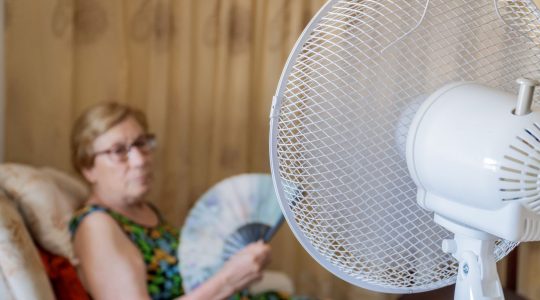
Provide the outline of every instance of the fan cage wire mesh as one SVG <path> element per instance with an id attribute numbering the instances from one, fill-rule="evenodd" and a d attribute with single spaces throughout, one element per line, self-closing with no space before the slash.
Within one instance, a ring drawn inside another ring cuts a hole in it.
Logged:
<path id="1" fill-rule="evenodd" d="M 441 251 L 441 240 L 453 237 L 451 233 L 434 223 L 432 214 L 421 209 L 416 203 L 416 187 L 408 173 L 404 154 L 407 130 L 417 108 L 432 92 L 446 83 L 454 81 L 474 81 L 517 94 L 516 78 L 523 77 L 539 78 L 540 15 L 533 2 L 509 0 L 433 0 L 379 1 L 342 1 L 329 1 L 313 19 L 297 42 L 283 71 L 271 111 L 270 156 L 274 181 L 282 209 L 293 232 L 304 248 L 322 265 L 337 276 L 355 285 L 379 292 L 407 293 L 431 290 L 454 283 L 457 271 L 457 261 Z M 515 247 L 516 243 L 502 240 L 497 242 L 495 254 L 499 260 Z"/>

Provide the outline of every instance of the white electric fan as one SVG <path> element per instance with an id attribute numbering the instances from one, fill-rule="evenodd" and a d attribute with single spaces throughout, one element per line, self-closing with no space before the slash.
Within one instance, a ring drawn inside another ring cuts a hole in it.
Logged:
<path id="1" fill-rule="evenodd" d="M 431 290 L 456 283 L 455 299 L 504 299 L 495 264 L 520 242 L 540 240 L 540 111 L 531 109 L 536 79 L 540 77 L 540 12 L 532 1 L 520 0 L 334 0 L 327 3 L 309 24 L 295 46 L 283 71 L 271 111 L 270 154 L 274 183 L 282 210 L 292 230 L 305 249 L 324 267 L 339 277 L 355 285 L 375 291 L 394 293 L 412 293 Z"/>

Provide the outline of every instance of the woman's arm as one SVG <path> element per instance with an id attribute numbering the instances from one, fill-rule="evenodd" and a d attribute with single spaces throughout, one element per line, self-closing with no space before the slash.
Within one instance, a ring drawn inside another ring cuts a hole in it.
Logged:
<path id="1" fill-rule="evenodd" d="M 182 300 L 218 300 L 225 299 L 235 293 L 245 288 L 250 284 L 262 278 L 262 272 L 270 261 L 270 246 L 262 242 L 258 242 L 249 245 L 245 248 L 233 256 L 230 260 L 226 262 L 223 268 L 216 274 L 206 282 L 190 293 L 180 298 Z"/>
<path id="2" fill-rule="evenodd" d="M 76 254 L 79 259 L 85 286 L 95 300 L 120 299 L 149 300 L 146 282 L 146 274 L 143 260 L 138 250 L 127 238 L 112 218 L 103 212 L 94 212 L 81 222 L 74 238 L 74 246 Z M 182 300 L 223 300 L 262 277 L 263 268 L 270 262 L 270 247 L 262 242 L 250 244 L 231 258 L 218 273 L 189 294 L 178 298 Z"/>
<path id="3" fill-rule="evenodd" d="M 119 299 L 150 300 L 147 289 L 145 268 L 143 259 L 137 248 L 131 243 L 112 218 L 103 212 L 94 212 L 82 221 L 74 237 L 74 246 L 76 254 L 79 259 L 85 286 L 95 300 Z"/>

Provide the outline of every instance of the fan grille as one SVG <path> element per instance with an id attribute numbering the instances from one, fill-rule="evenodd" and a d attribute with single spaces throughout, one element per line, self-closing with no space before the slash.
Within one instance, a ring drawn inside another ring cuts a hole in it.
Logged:
<path id="1" fill-rule="evenodd" d="M 418 105 L 433 91 L 450 81 L 474 81 L 517 94 L 516 77 L 539 78 L 540 23 L 535 5 L 528 1 L 453 0 L 423 1 L 330 1 L 317 16 L 301 38 L 286 67 L 274 104 L 271 153 L 272 165 L 281 203 L 291 227 L 304 246 L 326 267 L 340 277 L 354 284 L 374 290 L 390 292 L 409 292 L 433 289 L 454 283 L 457 269 L 455 259 L 441 252 L 441 240 L 452 237 L 450 233 L 434 223 L 432 215 L 416 205 L 416 187 L 409 175 L 404 155 L 407 130 Z M 499 259 L 508 253 L 516 244 L 501 240 L 497 245 L 496 254 Z"/>

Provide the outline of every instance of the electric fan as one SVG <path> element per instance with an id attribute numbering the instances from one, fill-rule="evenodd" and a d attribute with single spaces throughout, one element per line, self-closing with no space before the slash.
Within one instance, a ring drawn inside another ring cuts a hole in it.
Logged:
<path id="1" fill-rule="evenodd" d="M 179 266 L 183 281 L 183 286 L 186 292 L 190 292 L 217 272 L 228 258 L 249 244 L 260 240 L 269 241 L 284 219 L 274 192 L 271 176 L 267 174 L 243 174 L 226 179 L 218 183 L 203 195 L 197 202 L 187 217 L 181 233 L 179 252 Z"/>
<path id="2" fill-rule="evenodd" d="M 303 32 L 286 63 L 273 103 L 270 115 L 270 156 L 273 179 L 280 205 L 293 232 L 304 248 L 324 267 L 339 277 L 355 285 L 379 292 L 412 293 L 436 289 L 456 282 L 456 299 L 503 299 L 495 264 L 520 242 L 540 240 L 540 113 L 531 107 L 536 81 L 523 78 L 540 78 L 540 14 L 534 2 L 523 0 L 404 0 L 400 1 L 338 0 L 327 2 Z"/>

